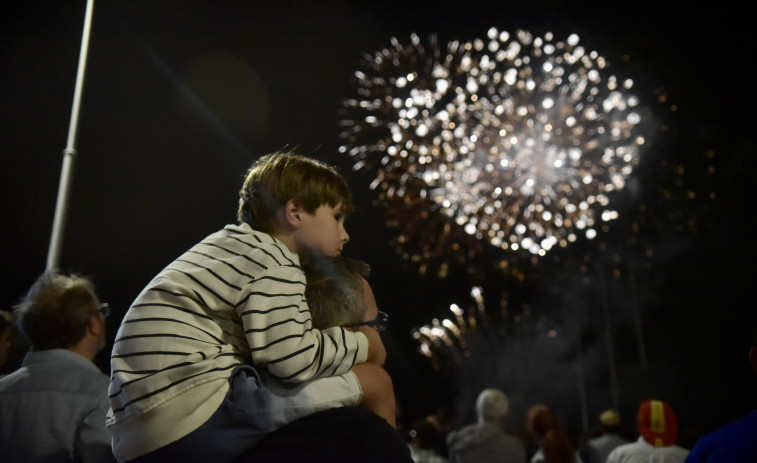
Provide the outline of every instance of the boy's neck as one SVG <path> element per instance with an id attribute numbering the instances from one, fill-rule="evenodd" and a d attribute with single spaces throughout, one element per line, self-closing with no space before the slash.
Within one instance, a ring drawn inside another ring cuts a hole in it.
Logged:
<path id="1" fill-rule="evenodd" d="M 285 244 L 289 250 L 299 255 L 300 253 L 295 239 L 293 234 L 291 233 L 282 232 L 281 230 L 276 230 L 270 233 L 270 234 Z"/>

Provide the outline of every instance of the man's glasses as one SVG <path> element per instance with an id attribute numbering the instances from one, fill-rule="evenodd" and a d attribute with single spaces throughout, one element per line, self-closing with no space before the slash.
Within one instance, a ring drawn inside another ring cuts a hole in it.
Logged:
<path id="1" fill-rule="evenodd" d="M 386 330 L 388 324 L 389 316 L 385 312 L 379 311 L 377 313 L 377 318 L 373 320 L 360 322 L 346 325 L 343 327 L 356 327 L 365 325 L 370 326 L 377 330 L 378 332 L 382 332 Z"/>
<path id="2" fill-rule="evenodd" d="M 104 318 L 108 318 L 110 315 L 110 308 L 108 303 L 101 303 L 99 307 L 99 310 L 101 314 L 102 314 Z"/>

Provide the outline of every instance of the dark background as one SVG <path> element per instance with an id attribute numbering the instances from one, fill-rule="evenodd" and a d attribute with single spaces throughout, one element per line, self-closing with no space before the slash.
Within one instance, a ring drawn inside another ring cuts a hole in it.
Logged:
<path id="1" fill-rule="evenodd" d="M 503 387 L 512 400 L 508 429 L 521 429 L 526 409 L 539 401 L 554 406 L 564 424 L 580 433 L 607 407 L 618 406 L 632 438 L 636 406 L 645 397 L 671 401 L 682 425 L 680 444 L 691 448 L 697 437 L 756 408 L 755 379 L 745 356 L 757 330 L 751 265 L 755 256 L 751 179 L 754 166 L 754 41 L 743 13 L 723 2 L 709 8 L 667 6 L 664 2 L 470 2 L 99 1 L 96 5 L 76 142 L 77 156 L 59 268 L 92 276 L 103 300 L 111 303 L 111 339 L 130 302 L 158 271 L 198 240 L 235 220 L 236 193 L 245 170 L 256 156 L 289 146 L 337 166 L 349 179 L 357 209 L 346 224 L 352 238 L 346 253 L 373 266 L 371 281 L 380 307 L 393 318 L 385 339 L 404 426 L 444 405 L 452 411 L 456 425 L 471 421 L 474 397 L 483 386 Z M 354 90 L 353 76 L 364 53 L 387 47 L 392 36 L 407 44 L 410 34 L 437 34 L 440 41 L 481 39 L 492 26 L 502 30 L 525 29 L 539 35 L 551 30 L 559 40 L 576 31 L 585 47 L 601 52 L 619 75 L 635 78 L 637 91 L 653 112 L 652 141 L 627 190 L 615 200 L 622 217 L 592 241 L 583 240 L 540 259 L 490 250 L 441 279 L 432 271 L 422 275 L 393 248 L 396 231 L 385 226 L 385 213 L 369 186 L 371 172 L 352 170 L 350 157 L 339 153 L 339 107 Z M 2 15 L 0 94 L 0 173 L 2 236 L 2 309 L 10 309 L 45 267 L 63 155 L 67 140 L 86 2 L 14 2 Z M 436 317 L 449 319 L 451 302 L 472 311 L 471 286 L 482 286 L 488 316 L 466 332 L 471 354 L 456 363 L 453 348 L 435 348 L 433 359 L 422 356 L 410 332 Z M 509 260 L 507 272 L 493 270 L 487 261 Z M 107 351 L 96 360 L 108 372 Z"/>

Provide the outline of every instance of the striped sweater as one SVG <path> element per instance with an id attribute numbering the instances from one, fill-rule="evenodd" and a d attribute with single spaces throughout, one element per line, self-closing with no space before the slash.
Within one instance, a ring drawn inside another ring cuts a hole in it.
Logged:
<path id="1" fill-rule="evenodd" d="M 192 432 L 206 421 L 220 405 L 228 389 L 228 380 L 236 365 L 251 364 L 282 380 L 297 383 L 320 377 L 343 374 L 366 359 L 368 343 L 364 335 L 336 327 L 321 331 L 312 328 L 310 312 L 304 297 L 305 279 L 298 256 L 271 235 L 255 231 L 244 225 L 229 225 L 200 242 L 159 273 L 139 295 L 126 314 L 117 333 L 111 358 L 110 405 L 107 424 L 113 436 L 113 451 L 120 461 L 131 459 L 164 446 Z"/>

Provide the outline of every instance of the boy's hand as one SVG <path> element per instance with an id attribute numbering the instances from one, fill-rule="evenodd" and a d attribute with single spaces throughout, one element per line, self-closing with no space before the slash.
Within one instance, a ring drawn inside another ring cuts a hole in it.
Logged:
<path id="1" fill-rule="evenodd" d="M 375 364 L 381 366 L 385 364 L 387 353 L 378 331 L 372 327 L 363 325 L 365 326 L 360 326 L 359 330 L 368 337 L 369 347 L 368 354 L 366 362 Z"/>

